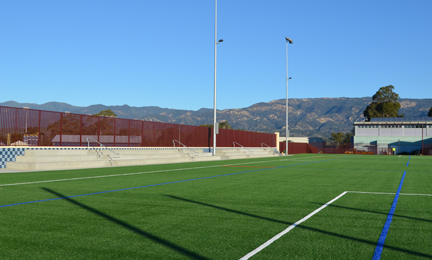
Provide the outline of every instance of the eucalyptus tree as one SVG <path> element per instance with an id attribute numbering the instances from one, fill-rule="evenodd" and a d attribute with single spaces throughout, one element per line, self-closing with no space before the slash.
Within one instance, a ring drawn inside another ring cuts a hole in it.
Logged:
<path id="1" fill-rule="evenodd" d="M 403 117 L 403 114 L 399 114 L 399 110 L 401 106 L 399 102 L 399 95 L 393 91 L 395 86 L 389 85 L 388 86 L 382 87 L 372 96 L 372 101 L 367 107 L 364 111 L 364 116 L 367 117 L 367 121 L 369 121 L 373 118 L 394 117 Z"/>

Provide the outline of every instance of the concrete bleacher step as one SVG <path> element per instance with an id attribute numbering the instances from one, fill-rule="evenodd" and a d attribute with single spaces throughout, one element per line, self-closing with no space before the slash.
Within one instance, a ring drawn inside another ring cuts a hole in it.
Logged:
<path id="1" fill-rule="evenodd" d="M 177 154 L 168 154 L 164 155 L 158 154 L 147 154 L 143 155 L 137 154 L 119 154 L 120 158 L 115 158 L 118 160 L 125 160 L 142 159 L 146 159 L 165 158 L 182 158 L 186 157 L 179 153 L 175 153 Z M 115 156 L 119 156 L 117 155 L 112 155 Z"/>
<path id="2" fill-rule="evenodd" d="M 152 153 L 151 151 L 139 152 L 134 151 L 131 154 L 128 150 L 126 153 L 122 153 L 119 158 L 114 158 L 113 166 L 139 165 L 156 164 L 174 163 L 189 162 L 200 161 L 221 160 L 220 156 L 214 156 L 213 157 L 211 153 L 207 153 L 190 151 L 187 152 L 176 149 L 168 150 L 164 152 L 159 151 L 156 153 Z"/>
<path id="3" fill-rule="evenodd" d="M 214 161 L 223 159 L 220 157 L 222 156 L 197 156 L 193 158 L 193 161 L 197 162 L 198 161 Z"/>
<path id="4" fill-rule="evenodd" d="M 236 159 L 255 158 L 270 157 L 277 156 L 277 154 L 275 154 L 273 150 L 265 148 L 240 148 L 236 149 L 221 149 L 217 150 L 217 155 L 221 156 L 222 159 Z"/>
<path id="5" fill-rule="evenodd" d="M 17 170 L 45 170 L 68 169 L 88 168 L 118 166 L 126 166 L 156 164 L 179 163 L 188 162 L 209 161 L 231 159 L 237 159 L 254 158 L 275 156 L 272 150 L 260 149 L 231 149 L 227 148 L 218 150 L 215 157 L 205 149 L 177 149 L 104 149 L 101 151 L 94 149 L 62 149 L 40 150 L 26 150 L 25 156 L 17 156 L 15 162 L 8 162 L 7 168 Z"/>
<path id="6" fill-rule="evenodd" d="M 81 149 L 67 149 L 33 150 L 25 150 L 25 156 L 16 156 L 15 161 L 7 163 L 7 169 L 24 170 L 46 170 L 63 169 L 82 168 L 105 167 L 110 166 L 109 160 L 104 159 L 103 157 L 100 158 L 94 149 L 87 150 Z"/>
<path id="7" fill-rule="evenodd" d="M 118 166 L 145 165 L 152 164 L 179 163 L 186 162 L 201 161 L 220 160 L 221 156 L 214 156 L 210 153 L 204 153 L 202 149 L 184 151 L 177 149 L 104 149 L 101 152 L 94 149 L 87 150 L 85 149 L 49 149 L 45 150 L 27 150 L 24 156 L 17 156 L 14 162 L 8 162 L 7 168 L 14 170 L 46 170 L 69 169 L 88 168 Z"/>
<path id="8" fill-rule="evenodd" d="M 94 160 L 86 161 L 79 160 L 81 161 L 73 161 L 39 162 L 36 163 L 32 162 L 12 162 L 8 163 L 7 168 L 17 170 L 56 170 L 67 169 L 88 168 L 92 168 L 107 167 L 112 166 L 108 160 L 102 160 L 98 161 Z"/>
<path id="9" fill-rule="evenodd" d="M 98 155 L 95 152 L 94 154 L 84 155 L 71 155 L 67 156 L 63 155 L 37 156 L 20 156 L 16 157 L 16 162 L 23 163 L 33 163 L 52 162 L 64 161 L 63 162 L 73 161 L 77 162 L 82 161 L 90 161 L 99 159 Z"/>
<path id="10" fill-rule="evenodd" d="M 229 156 L 221 156 L 222 161 L 223 160 L 238 159 L 242 159 L 249 158 L 249 157 L 242 155 L 231 155 Z"/>
<path id="11" fill-rule="evenodd" d="M 73 156 L 79 155 L 83 155 L 83 156 L 96 154 L 96 150 L 92 149 L 89 150 L 85 149 L 70 150 L 64 149 L 55 150 L 57 149 L 52 149 L 50 150 L 26 150 L 25 153 L 26 156 L 60 156 L 58 155 L 66 156 L 75 155 Z"/>
<path id="12" fill-rule="evenodd" d="M 175 158 L 160 158 L 140 159 L 115 159 L 113 162 L 113 166 L 126 166 L 139 165 L 160 164 L 175 163 L 188 162 L 192 161 L 188 158 L 182 157 L 179 157 Z"/>
<path id="13" fill-rule="evenodd" d="M 112 151 L 117 152 L 123 154 L 174 154 L 179 153 L 179 149 L 148 149 L 143 150 L 135 149 L 131 149 L 129 150 L 114 150 Z M 106 151 L 105 149 L 104 151 Z"/>

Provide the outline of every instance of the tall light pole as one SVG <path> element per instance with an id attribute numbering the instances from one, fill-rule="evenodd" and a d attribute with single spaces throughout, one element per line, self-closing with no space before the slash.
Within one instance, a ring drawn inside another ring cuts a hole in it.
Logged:
<path id="1" fill-rule="evenodd" d="M 286 150 L 285 155 L 288 155 L 288 137 L 289 133 L 288 128 L 288 82 L 291 77 L 288 78 L 288 43 L 291 44 L 294 42 L 290 39 L 291 38 L 285 37 L 286 43 Z"/>
<path id="2" fill-rule="evenodd" d="M 213 156 L 217 155 L 216 154 L 216 130 L 218 129 L 216 115 L 216 92 L 217 88 L 216 86 L 217 62 L 217 45 L 223 41 L 221 38 L 218 42 L 217 37 L 217 0 L 215 0 L 215 35 L 214 54 L 214 116 L 213 135 Z"/>

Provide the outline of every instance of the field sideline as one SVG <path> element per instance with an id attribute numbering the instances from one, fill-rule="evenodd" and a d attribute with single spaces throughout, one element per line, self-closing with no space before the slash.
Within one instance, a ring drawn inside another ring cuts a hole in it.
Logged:
<path id="1" fill-rule="evenodd" d="M 173 164 L 58 171 L 7 173 L 0 173 L 0 259 L 6 259 L 384 259 L 432 259 L 432 160 L 431 156 L 394 156 L 305 154 L 296 156 Z"/>

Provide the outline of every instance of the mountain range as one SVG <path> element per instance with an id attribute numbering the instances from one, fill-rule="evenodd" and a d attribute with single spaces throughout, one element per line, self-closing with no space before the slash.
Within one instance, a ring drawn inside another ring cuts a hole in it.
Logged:
<path id="1" fill-rule="evenodd" d="M 351 131 L 353 122 L 364 120 L 363 112 L 368 104 L 372 101 L 370 97 L 358 98 L 343 98 L 289 99 L 289 124 L 290 136 L 311 136 L 328 137 L 333 132 L 346 132 Z M 85 107 L 81 107 L 59 102 L 49 102 L 44 104 L 20 103 L 14 101 L 0 102 L 0 106 L 19 107 L 28 107 L 33 109 L 84 114 L 95 114 L 103 110 L 110 109 L 116 113 L 119 118 L 124 118 L 192 125 L 213 124 L 213 109 L 202 108 L 196 111 L 171 109 L 154 106 L 133 107 L 126 105 L 118 106 L 92 105 Z M 281 132 L 281 136 L 285 135 L 286 116 L 285 111 L 285 98 L 268 102 L 257 103 L 245 108 L 217 110 L 217 121 L 227 121 L 235 129 L 273 133 L 277 131 Z M 426 116 L 432 105 L 432 99 L 400 99 L 401 107 L 399 112 L 406 116 Z"/>

